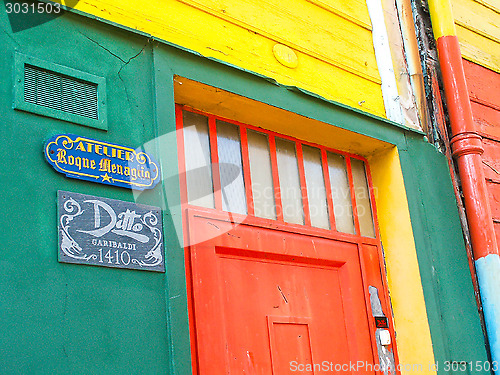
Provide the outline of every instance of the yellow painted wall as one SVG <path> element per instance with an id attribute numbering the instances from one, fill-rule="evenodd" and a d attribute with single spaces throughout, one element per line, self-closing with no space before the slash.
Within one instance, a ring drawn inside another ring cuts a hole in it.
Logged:
<path id="1" fill-rule="evenodd" d="M 174 0 L 156 1 L 134 0 L 80 0 L 76 6 L 77 10 L 150 34 L 157 38 L 194 50 L 204 56 L 209 56 L 274 79 L 281 84 L 299 87 L 324 97 L 379 116 L 386 117 L 373 45 L 370 20 L 365 0 L 296 0 L 284 3 L 278 0 Z M 297 67 L 291 68 L 280 64 L 273 53 L 273 48 L 277 43 L 292 48 L 298 59 Z"/>
<path id="2" fill-rule="evenodd" d="M 393 147 L 376 153 L 368 158 L 372 174 L 373 187 L 377 190 L 376 198 L 377 212 L 384 253 L 389 288 L 394 318 L 395 329 L 397 333 L 397 342 L 399 362 L 403 367 L 401 371 L 401 375 L 420 374 L 433 374 L 437 372 L 425 365 L 435 362 L 431 338 L 420 275 L 419 267 L 404 182 L 397 148 Z M 417 370 L 411 367 L 407 368 L 407 364 L 423 364 L 422 368 Z M 393 230 L 396 222 L 399 230 Z"/>
<path id="3" fill-rule="evenodd" d="M 457 35 L 459 40 L 463 57 L 468 60 L 500 73 L 500 2 L 497 0 L 453 0 L 452 3 Z"/>

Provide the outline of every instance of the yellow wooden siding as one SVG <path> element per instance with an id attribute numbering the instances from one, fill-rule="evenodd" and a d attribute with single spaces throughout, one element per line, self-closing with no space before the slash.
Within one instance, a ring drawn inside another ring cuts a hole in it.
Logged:
<path id="1" fill-rule="evenodd" d="M 366 6 L 366 2 L 363 0 L 306 0 L 311 3 L 315 4 L 324 9 L 333 13 L 340 15 L 345 18 L 361 26 L 366 28 L 371 29 L 371 24 L 368 12 Z"/>
<path id="2" fill-rule="evenodd" d="M 500 13 L 500 3 L 497 1 L 499 0 L 474 0 L 474 1 L 483 5 L 497 12 L 498 13 Z"/>
<path id="3" fill-rule="evenodd" d="M 460 43 L 463 57 L 468 60 L 500 73 L 500 5 L 498 1 L 490 0 L 453 0 L 452 3 L 458 38 Z"/>
<path id="4" fill-rule="evenodd" d="M 158 38 L 187 48 L 208 57 L 212 57 L 271 78 L 284 85 L 296 86 L 324 97 L 385 118 L 385 113 L 378 71 L 374 53 L 369 16 L 364 0 L 298 0 L 284 4 L 277 0 L 171 0 L 159 2 L 140 0 L 81 0 L 77 5 L 77 10 L 150 34 Z M 294 50 L 298 58 L 297 68 L 289 68 L 279 63 L 273 53 L 273 47 L 277 44 L 282 44 Z"/>

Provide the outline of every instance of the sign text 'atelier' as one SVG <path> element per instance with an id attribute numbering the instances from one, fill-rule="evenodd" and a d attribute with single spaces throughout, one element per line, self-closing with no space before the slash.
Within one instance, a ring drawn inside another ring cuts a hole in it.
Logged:
<path id="1" fill-rule="evenodd" d="M 45 157 L 55 170 L 69 177 L 116 186 L 141 190 L 153 188 L 158 183 L 160 174 L 158 163 L 147 153 L 139 149 L 137 150 L 124 146 L 104 142 L 69 134 L 60 134 L 49 139 L 45 146 Z"/>

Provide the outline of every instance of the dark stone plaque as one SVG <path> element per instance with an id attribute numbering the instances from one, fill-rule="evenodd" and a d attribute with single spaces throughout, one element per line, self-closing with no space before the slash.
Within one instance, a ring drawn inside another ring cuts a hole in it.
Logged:
<path id="1" fill-rule="evenodd" d="M 160 208 L 117 200 L 63 191 L 58 191 L 59 250 L 58 255 L 59 262 L 153 271 L 161 272 L 165 271 L 163 251 L 162 220 Z"/>

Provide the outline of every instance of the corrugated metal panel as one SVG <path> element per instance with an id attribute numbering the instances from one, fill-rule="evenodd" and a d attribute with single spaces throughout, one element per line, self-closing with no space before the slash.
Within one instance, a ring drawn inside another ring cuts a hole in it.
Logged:
<path id="1" fill-rule="evenodd" d="M 98 103 L 97 84 L 83 81 L 64 75 L 26 64 L 24 74 L 24 100 L 30 103 L 93 119 L 98 119 Z"/>

